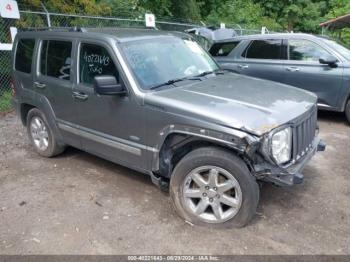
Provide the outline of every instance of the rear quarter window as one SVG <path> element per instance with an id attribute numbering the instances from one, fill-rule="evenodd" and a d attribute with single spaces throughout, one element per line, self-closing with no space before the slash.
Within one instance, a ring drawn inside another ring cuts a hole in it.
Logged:
<path id="1" fill-rule="evenodd" d="M 233 49 L 237 47 L 237 45 L 241 42 L 237 41 L 233 41 L 235 42 L 219 43 L 217 43 L 212 46 L 209 51 L 212 56 L 227 56 L 231 53 Z"/>
<path id="2" fill-rule="evenodd" d="M 280 39 L 271 39 L 269 40 L 256 40 L 252 41 L 243 54 L 245 54 L 245 57 L 251 59 L 281 59 L 281 54 L 282 40 Z"/>
<path id="3" fill-rule="evenodd" d="M 15 61 L 15 70 L 27 73 L 31 73 L 31 68 L 33 55 L 35 43 L 35 39 L 20 39 L 18 42 L 17 47 Z"/>

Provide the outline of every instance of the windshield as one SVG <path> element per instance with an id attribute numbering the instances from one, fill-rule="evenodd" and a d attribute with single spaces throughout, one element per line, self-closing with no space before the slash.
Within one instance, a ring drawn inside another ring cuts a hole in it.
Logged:
<path id="1" fill-rule="evenodd" d="M 339 53 L 346 59 L 350 61 L 350 50 L 344 46 L 343 46 L 335 41 L 334 40 L 324 39 L 324 41 Z"/>
<path id="2" fill-rule="evenodd" d="M 205 72 L 218 70 L 218 66 L 210 56 L 195 42 L 191 40 L 174 37 L 168 37 L 161 39 L 159 38 L 150 40 L 136 41 L 124 43 L 122 46 L 126 57 L 130 66 L 137 78 L 140 84 L 143 89 L 150 89 L 155 86 L 176 79 L 188 78 Z"/>

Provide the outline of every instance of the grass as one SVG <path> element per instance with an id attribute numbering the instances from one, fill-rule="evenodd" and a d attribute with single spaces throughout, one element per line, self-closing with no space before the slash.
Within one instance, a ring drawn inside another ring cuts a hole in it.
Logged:
<path id="1" fill-rule="evenodd" d="M 12 107 L 11 101 L 12 97 L 12 93 L 11 91 L 7 91 L 0 95 L 0 112 L 4 112 L 9 111 Z"/>

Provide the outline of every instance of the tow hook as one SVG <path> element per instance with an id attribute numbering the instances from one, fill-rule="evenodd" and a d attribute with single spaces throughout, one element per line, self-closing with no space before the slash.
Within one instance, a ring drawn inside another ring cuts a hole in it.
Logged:
<path id="1" fill-rule="evenodd" d="M 325 151 L 326 147 L 326 145 L 322 140 L 318 143 L 317 147 L 317 151 Z"/>
<path id="2" fill-rule="evenodd" d="M 293 180 L 293 184 L 301 184 L 303 181 L 304 176 L 300 173 L 296 173 L 295 175 L 294 173 Z"/>

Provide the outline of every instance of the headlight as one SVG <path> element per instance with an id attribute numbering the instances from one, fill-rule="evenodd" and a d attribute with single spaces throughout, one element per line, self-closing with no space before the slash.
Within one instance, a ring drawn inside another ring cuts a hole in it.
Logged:
<path id="1" fill-rule="evenodd" d="M 271 149 L 272 155 L 275 160 L 278 164 L 282 164 L 288 162 L 291 158 L 292 138 L 292 132 L 290 127 L 289 127 L 275 133 L 271 138 Z"/>

